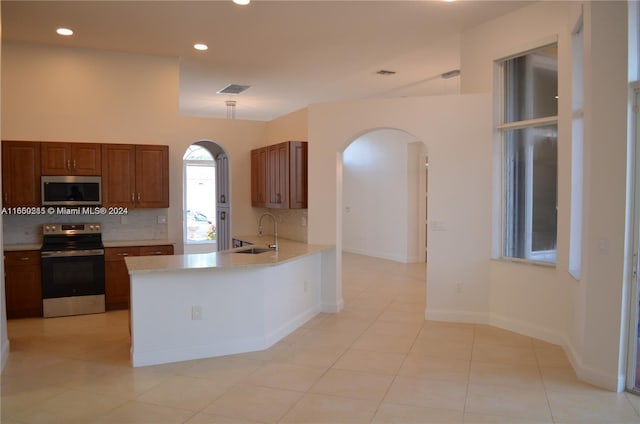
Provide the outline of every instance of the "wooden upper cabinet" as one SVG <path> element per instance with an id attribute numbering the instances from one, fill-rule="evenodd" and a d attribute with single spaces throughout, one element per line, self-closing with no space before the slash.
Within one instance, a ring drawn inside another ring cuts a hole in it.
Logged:
<path id="1" fill-rule="evenodd" d="M 169 183 L 168 146 L 148 145 L 103 144 L 102 151 L 104 160 L 102 179 L 102 189 L 103 205 L 139 208 L 169 208 Z"/>
<path id="2" fill-rule="evenodd" d="M 101 163 L 101 145 L 96 143 L 73 143 L 43 142 L 41 145 L 41 169 L 42 175 L 86 175 L 97 176 L 101 175 L 102 170 Z"/>
<path id="3" fill-rule="evenodd" d="M 268 190 L 268 201 L 266 206 L 269 208 L 289 208 L 289 143 L 285 142 L 267 147 L 268 163 L 267 168 Z"/>
<path id="4" fill-rule="evenodd" d="M 291 141 L 269 146 L 251 151 L 251 174 L 252 206 L 257 207 L 298 209 L 307 208 L 307 142 L 297 141 Z"/>
<path id="5" fill-rule="evenodd" d="M 135 145 L 123 144 L 102 144 L 103 169 L 102 176 L 102 202 L 104 206 L 131 207 L 135 207 Z"/>
<path id="6" fill-rule="evenodd" d="M 308 142 L 295 141 L 290 143 L 289 150 L 290 155 L 289 160 L 289 203 L 291 209 L 306 209 L 308 206 L 308 165 Z"/>
<path id="7" fill-rule="evenodd" d="M 39 206 L 41 203 L 41 194 L 40 181 L 41 172 L 40 165 L 40 157 L 41 151 L 39 142 L 7 141 L 2 141 L 2 172 L 3 206 L 7 207 L 30 206 Z"/>
<path id="8" fill-rule="evenodd" d="M 262 207 L 266 206 L 267 202 L 267 148 L 262 148 L 251 151 L 251 199 L 253 207 Z"/>
<path id="9" fill-rule="evenodd" d="M 169 208 L 169 177 L 168 154 L 168 146 L 144 145 L 136 145 L 136 207 L 147 208 Z"/>

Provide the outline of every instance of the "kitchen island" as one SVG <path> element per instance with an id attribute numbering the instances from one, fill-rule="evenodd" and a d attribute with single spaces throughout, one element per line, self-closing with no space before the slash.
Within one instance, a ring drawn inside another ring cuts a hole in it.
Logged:
<path id="1" fill-rule="evenodd" d="M 125 258 L 131 281 L 131 361 L 135 367 L 262 350 L 271 346 L 320 312 L 337 312 L 341 306 L 336 288 L 336 254 L 334 246 L 311 245 L 279 239 L 279 251 L 269 250 L 257 254 L 240 252 L 252 247 L 263 248 L 267 240 L 253 237 L 242 237 L 257 244 L 215 253 Z"/>

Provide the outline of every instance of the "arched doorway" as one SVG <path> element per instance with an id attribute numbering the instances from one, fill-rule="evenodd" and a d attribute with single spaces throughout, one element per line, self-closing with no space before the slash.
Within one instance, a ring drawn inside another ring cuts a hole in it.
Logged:
<path id="1" fill-rule="evenodd" d="M 187 148 L 183 157 L 183 240 L 185 253 L 200 253 L 224 250 L 230 248 L 230 211 L 228 158 L 224 150 L 214 142 L 208 141 L 199 141 L 194 143 Z"/>
<path id="2" fill-rule="evenodd" d="M 427 176 L 426 147 L 422 142 L 407 132 L 395 129 L 376 129 L 359 136 L 346 147 L 342 156 L 342 247 L 343 251 L 407 263 L 424 262 L 426 257 Z"/>

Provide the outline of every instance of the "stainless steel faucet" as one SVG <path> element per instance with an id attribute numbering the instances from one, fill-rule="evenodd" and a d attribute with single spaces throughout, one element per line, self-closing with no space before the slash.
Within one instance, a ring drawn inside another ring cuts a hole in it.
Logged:
<path id="1" fill-rule="evenodd" d="M 273 220 L 274 226 L 274 242 L 275 243 L 271 244 L 266 245 L 270 248 L 273 248 L 277 253 L 278 249 L 277 226 L 277 222 L 275 216 L 269 213 L 265 213 L 259 218 L 258 235 L 260 237 L 262 237 L 263 233 L 262 220 L 265 216 L 269 216 Z"/>

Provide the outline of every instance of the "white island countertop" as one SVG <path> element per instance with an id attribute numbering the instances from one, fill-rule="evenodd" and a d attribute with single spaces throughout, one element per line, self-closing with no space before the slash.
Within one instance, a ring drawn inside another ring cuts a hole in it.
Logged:
<path id="1" fill-rule="evenodd" d="M 277 265 L 298 258 L 334 248 L 334 246 L 326 245 L 314 245 L 278 238 L 279 252 L 272 250 L 262 253 L 254 254 L 237 252 L 255 247 L 261 248 L 273 242 L 273 236 L 267 235 L 261 238 L 254 236 L 244 236 L 235 238 L 255 243 L 251 246 L 245 246 L 220 252 L 178 255 L 156 256 L 128 257 L 125 260 L 130 274 L 211 269 L 218 269 L 244 267 L 267 266 Z"/>

